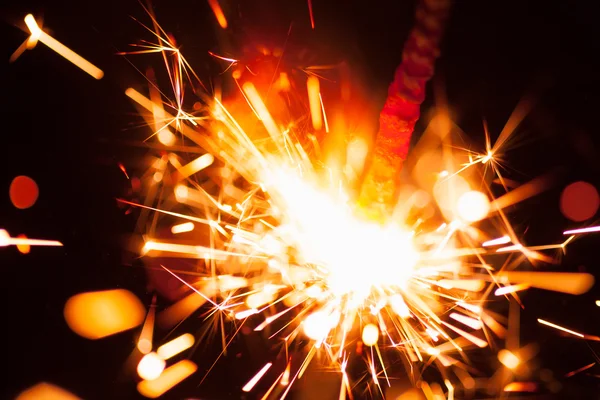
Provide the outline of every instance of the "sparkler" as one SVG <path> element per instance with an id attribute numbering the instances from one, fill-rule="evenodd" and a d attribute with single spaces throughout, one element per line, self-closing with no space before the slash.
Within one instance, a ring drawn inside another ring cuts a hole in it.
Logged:
<path id="1" fill-rule="evenodd" d="M 125 94 L 133 100 L 165 151 L 157 157 L 143 180 L 148 189 L 144 204 L 120 201 L 144 209 L 138 224 L 145 237 L 141 252 L 147 261 L 159 257 L 161 267 L 191 293 L 155 316 L 153 306 L 144 320 L 143 307 L 126 292 L 81 295 L 70 300 L 64 312 L 71 328 L 86 338 L 98 338 L 143 324 L 137 347 L 144 355 L 138 366 L 140 394 L 155 399 L 198 369 L 192 361 L 183 360 L 166 367 L 168 359 L 194 345 L 195 338 L 188 333 L 157 348 L 152 334 L 154 323 L 170 328 L 204 305 L 220 325 L 246 326 L 284 340 L 286 359 L 281 369 L 275 360 L 264 365 L 241 390 L 253 392 L 261 380 L 272 379 L 263 398 L 284 398 L 319 353 L 341 376 L 340 399 L 353 395 L 346 368 L 351 354 L 364 357 L 373 390 L 383 394 L 390 381 L 391 363 L 403 363 L 424 393 L 450 399 L 473 384 L 465 349 L 489 347 L 506 336 L 505 323 L 486 307 L 493 295 L 519 301 L 518 293 L 531 287 L 573 294 L 585 293 L 594 283 L 590 274 L 528 271 L 515 271 L 526 260 L 553 261 L 545 252 L 564 248 L 573 236 L 561 245 L 524 246 L 505 214 L 505 208 L 531 196 L 549 185 L 545 176 L 494 199 L 483 183 L 503 180 L 497 167 L 504 143 L 516 124 L 480 154 L 453 147 L 449 121 L 443 112 L 433 120 L 416 150 L 405 183 L 397 179 L 408 155 L 408 146 L 428 78 L 432 75 L 442 27 L 448 11 L 448 1 L 420 1 L 417 21 L 382 114 L 371 163 L 356 162 L 349 150 L 346 165 L 338 170 L 327 164 L 317 136 L 335 130 L 327 123 L 328 97 L 322 95 L 319 76 L 309 75 L 305 82 L 290 82 L 288 71 L 276 69 L 276 78 L 285 83 L 264 92 L 260 72 L 249 78 L 233 67 L 231 79 L 239 90 L 239 96 L 223 97 L 200 94 L 201 106 L 193 110 L 184 109 L 184 87 L 197 76 L 152 15 L 154 42 L 145 42 L 142 52 L 163 54 L 175 100 L 170 100 L 151 83 L 148 95 L 130 87 Z M 111 322 L 92 327 L 79 325 L 78 314 L 92 307 L 110 308 Z M 101 71 L 75 54 L 55 45 L 49 46 L 98 79 Z M 511 371 L 525 362 L 508 347 L 497 354 L 501 363 Z M 53 43 L 29 15 L 30 42 Z M 420 375 L 430 365 L 438 366 L 444 385 L 426 383 Z M 198 260 L 193 274 L 175 270 L 170 261 L 182 258 Z M 499 388 L 507 392 L 536 390 L 530 383 L 506 383 Z M 210 0 L 210 5 L 222 29 L 229 25 L 218 2 Z M 540 323 L 581 338 L 594 338 L 540 319 Z M 203 154 L 191 157 L 177 147 L 195 145 Z M 564 232 L 573 235 L 598 231 L 597 226 Z M 351 186 L 364 167 L 366 177 L 360 188 Z M 222 331 L 223 352 L 235 336 Z M 0 244 L 17 244 L 19 240 L 3 235 Z M 168 227 L 173 239 L 165 239 L 158 227 Z M 136 310 L 135 317 L 121 315 L 124 310 Z M 300 87 L 308 89 L 306 99 L 300 93 Z"/>

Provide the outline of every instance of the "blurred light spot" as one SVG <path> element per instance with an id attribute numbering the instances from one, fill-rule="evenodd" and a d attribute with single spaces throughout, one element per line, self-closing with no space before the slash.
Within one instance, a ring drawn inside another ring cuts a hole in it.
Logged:
<path id="1" fill-rule="evenodd" d="M 498 356 L 499 361 L 508 368 L 512 370 L 516 368 L 520 363 L 520 361 L 518 357 L 514 354 L 508 350 L 504 349 L 503 349 L 499 351 Z"/>
<path id="2" fill-rule="evenodd" d="M 490 208 L 490 203 L 488 197 L 484 194 L 478 191 L 468 191 L 460 196 L 458 201 L 457 208 L 458 213 L 461 218 L 467 221 L 472 222 L 480 221 L 488 215 Z"/>
<path id="3" fill-rule="evenodd" d="M 19 252 L 23 254 L 27 254 L 30 252 L 31 246 L 28 244 L 17 244 L 17 246 L 16 246 Z M 26 235 L 22 234 L 21 234 L 17 236 L 18 237 L 16 238 L 27 239 Z"/>
<path id="4" fill-rule="evenodd" d="M 194 336 L 188 333 L 186 333 L 160 346 L 157 350 L 158 355 L 162 358 L 166 360 L 183 351 L 189 348 L 194 344 L 195 340 Z"/>
<path id="5" fill-rule="evenodd" d="M 164 359 L 160 357 L 157 353 L 152 352 L 145 355 L 140 361 L 137 367 L 137 371 L 139 376 L 143 379 L 148 380 L 153 380 L 159 377 L 164 370 L 166 363 Z"/>
<path id="6" fill-rule="evenodd" d="M 74 332 L 83 337 L 90 339 L 98 339 L 124 331 L 140 325 L 143 321 L 146 313 L 144 307 L 138 298 L 131 292 L 121 289 L 76 294 L 65 303 L 64 316 L 67 323 Z"/>
<path id="7" fill-rule="evenodd" d="M 171 231 L 174 234 L 189 232 L 194 230 L 195 226 L 192 222 L 185 222 L 187 223 L 183 223 L 172 226 Z"/>
<path id="8" fill-rule="evenodd" d="M 148 398 L 157 398 L 188 377 L 197 370 L 196 364 L 188 360 L 183 360 L 165 369 L 159 377 L 153 380 L 145 380 L 139 383 L 137 387 L 139 393 Z"/>
<path id="9" fill-rule="evenodd" d="M 565 217 L 573 221 L 578 222 L 584 221 L 593 217 L 597 212 L 600 205 L 600 197 L 596 188 L 587 182 L 580 181 L 568 185 L 562 192 L 560 200 L 560 210 Z"/>
<path id="10" fill-rule="evenodd" d="M 170 146 L 174 144 L 176 139 L 174 134 L 168 129 L 165 127 L 157 134 L 159 142 L 166 146 Z"/>
<path id="11" fill-rule="evenodd" d="M 27 209 L 34 205 L 39 195 L 39 190 L 35 181 L 27 176 L 16 176 L 11 183 L 9 190 L 9 194 L 12 204 L 19 209 Z"/>
<path id="12" fill-rule="evenodd" d="M 536 392 L 537 390 L 537 384 L 534 382 L 514 382 L 510 383 L 504 387 L 504 392 Z"/>
<path id="13" fill-rule="evenodd" d="M 27 389 L 19 394 L 16 398 L 16 400 L 79 400 L 80 398 L 69 392 L 59 387 L 49 383 L 41 382 Z"/>
<path id="14" fill-rule="evenodd" d="M 379 330 L 377 326 L 373 324 L 368 324 L 363 328 L 362 335 L 362 341 L 368 346 L 372 346 L 376 344 L 379 336 Z"/>

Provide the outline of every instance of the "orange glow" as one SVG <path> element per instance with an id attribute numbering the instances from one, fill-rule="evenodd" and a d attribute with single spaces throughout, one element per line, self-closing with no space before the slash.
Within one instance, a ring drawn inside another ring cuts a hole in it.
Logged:
<path id="1" fill-rule="evenodd" d="M 132 293 L 123 289 L 117 289 L 103 291 L 82 293 L 71 297 L 67 302 L 64 309 L 64 316 L 67 323 L 74 332 L 83 337 L 90 339 L 98 339 L 124 331 L 140 325 L 143 321 L 146 313 L 140 300 Z"/>
<path id="2" fill-rule="evenodd" d="M 536 392 L 537 390 L 537 384 L 534 382 L 514 382 L 510 383 L 504 387 L 504 392 Z"/>
<path id="3" fill-rule="evenodd" d="M 17 244 L 16 246 L 19 252 L 23 254 L 27 254 L 30 252 L 31 246 L 27 243 L 23 243 L 21 244 Z M 19 239 L 27 239 L 26 235 L 22 234 L 21 234 L 16 237 Z"/>
<path id="4" fill-rule="evenodd" d="M 504 365 L 508 368 L 512 370 L 518 367 L 520 363 L 520 359 L 514 354 L 508 350 L 504 349 L 503 349 L 498 352 L 498 360 Z"/>
<path id="5" fill-rule="evenodd" d="M 19 209 L 26 209 L 33 206 L 38 198 L 39 194 L 39 190 L 35 181 L 29 177 L 25 176 L 16 176 L 10 184 L 9 192 L 10 200 L 15 207 Z"/>
<path id="6" fill-rule="evenodd" d="M 194 336 L 188 333 L 186 333 L 162 345 L 157 349 L 157 353 L 162 359 L 167 360 L 172 357 L 191 347 L 194 344 L 195 340 Z"/>
<path id="7" fill-rule="evenodd" d="M 137 371 L 140 378 L 147 380 L 153 380 L 159 377 L 164 370 L 166 364 L 165 360 L 156 353 L 152 352 L 145 355 L 140 361 L 137 367 Z"/>
<path id="8" fill-rule="evenodd" d="M 153 380 L 144 380 L 138 384 L 137 389 L 139 393 L 148 398 L 158 398 L 179 383 L 194 373 L 197 369 L 196 364 L 188 360 L 183 360 L 165 369 L 159 377 Z"/>
<path id="9" fill-rule="evenodd" d="M 580 181 L 568 185 L 562 192 L 560 200 L 560 208 L 563 215 L 572 221 L 579 222 L 587 220 L 593 217 L 597 212 L 600 205 L 600 197 L 595 187 L 587 182 Z"/>
<path id="10" fill-rule="evenodd" d="M 315 76 L 310 76 L 307 80 L 307 84 L 308 98 L 310 107 L 310 111 L 312 120 L 312 125 L 315 130 L 321 130 L 323 123 L 322 112 L 320 96 L 320 86 L 319 79 Z"/>
<path id="11" fill-rule="evenodd" d="M 228 25 L 226 18 L 218 2 L 218 0 L 208 0 L 209 5 L 211 8 L 221 28 L 226 29 Z"/>
<path id="12" fill-rule="evenodd" d="M 17 396 L 15 400 L 80 400 L 80 398 L 71 393 L 64 389 L 52 384 L 44 382 L 41 382 L 29 388 L 22 392 Z"/>
<path id="13" fill-rule="evenodd" d="M 31 34 L 32 42 L 38 41 L 44 44 L 51 49 L 96 79 L 101 79 L 104 75 L 103 71 L 98 68 L 49 35 L 40 29 L 33 15 L 29 14 L 25 18 L 25 22 Z"/>

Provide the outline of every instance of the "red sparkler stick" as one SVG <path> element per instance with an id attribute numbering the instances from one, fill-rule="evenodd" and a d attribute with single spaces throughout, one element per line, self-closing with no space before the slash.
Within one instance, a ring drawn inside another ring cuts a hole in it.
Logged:
<path id="1" fill-rule="evenodd" d="M 359 205 L 363 206 L 372 217 L 380 219 L 389 213 L 395 202 L 399 181 L 400 172 L 407 156 L 410 142 L 414 127 L 420 115 L 420 106 L 424 99 L 426 84 L 433 75 L 435 61 L 439 54 L 439 45 L 450 7 L 450 0 L 420 0 L 416 12 L 416 22 L 403 49 L 402 62 L 396 70 L 394 79 L 388 90 L 388 96 L 379 117 L 379 129 L 373 150 L 371 162 L 368 168 L 363 182 L 359 199 Z"/>

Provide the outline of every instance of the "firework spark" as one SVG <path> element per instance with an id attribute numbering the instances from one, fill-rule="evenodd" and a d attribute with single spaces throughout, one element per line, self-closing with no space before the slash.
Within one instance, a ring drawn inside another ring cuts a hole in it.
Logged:
<path id="1" fill-rule="evenodd" d="M 143 324 L 137 346 L 144 355 L 138 363 L 139 393 L 155 399 L 198 370 L 195 363 L 185 359 L 167 367 L 167 360 L 192 347 L 197 339 L 187 333 L 156 348 L 153 335 L 154 322 L 170 328 L 204 305 L 222 330 L 223 354 L 236 335 L 226 336 L 224 326 L 253 325 L 255 330 L 284 340 L 286 358 L 263 398 L 273 395 L 283 399 L 317 357 L 341 373 L 340 399 L 353 395 L 347 370 L 350 354 L 364 358 L 370 384 L 383 394 L 383 385 L 390 385 L 390 359 L 405 365 L 424 393 L 453 399 L 456 391 L 474 387 L 465 351 L 471 347 L 485 348 L 506 337 L 506 322 L 486 307 L 493 295 L 519 301 L 519 293 L 532 287 L 578 295 L 590 289 L 594 280 L 590 274 L 528 271 L 514 271 L 528 260 L 547 262 L 555 260 L 544 252 L 563 249 L 573 237 L 559 245 L 525 246 L 503 210 L 548 188 L 552 180 L 546 175 L 519 186 L 494 199 L 484 183 L 504 180 L 496 168 L 505 143 L 524 116 L 521 107 L 494 144 L 488 143 L 481 153 L 452 146 L 455 139 L 444 109 L 432 121 L 408 167 L 406 183 L 396 180 L 407 157 L 408 141 L 418 115 L 425 83 L 432 73 L 441 27 L 447 13 L 447 2 L 440 1 L 437 9 L 427 2 L 420 3 L 419 21 L 381 117 L 385 123 L 375 144 L 373 162 L 365 166 L 365 154 L 355 158 L 351 144 L 359 143 L 343 131 L 334 147 L 347 148 L 347 158 L 338 169 L 327 162 L 329 155 L 322 147 L 322 137 L 335 132 L 327 117 L 324 90 L 317 75 L 302 76 L 303 82 L 290 82 L 290 73 L 277 63 L 276 73 L 282 85 L 265 84 L 259 70 L 247 77 L 235 70 L 223 79 L 231 79 L 240 92 L 229 97 L 198 93 L 200 106 L 186 111 L 184 96 L 185 81 L 197 77 L 173 41 L 151 15 L 154 29 L 149 29 L 157 43 L 140 45 L 135 53 L 157 53 L 163 56 L 174 101 L 158 90 L 150 73 L 148 95 L 132 87 L 124 93 L 134 101 L 156 137 L 165 149 L 142 178 L 149 191 L 143 204 L 120 200 L 143 210 L 138 225 L 145 239 L 141 253 L 150 264 L 153 258 L 191 294 L 155 316 L 154 304 L 144 319 L 144 307 L 123 291 L 77 295 L 67 305 L 64 313 L 71 328 L 84 337 L 99 338 Z M 102 78 L 101 71 L 45 34 L 28 14 L 29 48 L 40 40 L 96 78 Z M 497 354 L 500 362 L 510 370 L 516 370 L 527 360 L 509 344 Z M 245 392 L 256 391 L 261 380 L 281 366 L 275 361 L 267 363 L 241 388 Z M 112 316 L 110 323 L 86 320 L 80 314 L 96 307 L 109 308 Z M 183 258 L 197 260 L 194 273 L 178 272 L 168 261 Z M 430 365 L 438 366 L 444 385 L 424 382 L 421 373 Z M 503 391 L 535 391 L 534 385 L 505 381 Z M 540 319 L 540 323 L 583 339 L 595 338 Z M 0 235 L 0 244 L 39 244 L 44 241 L 12 238 Z M 222 29 L 228 23 L 217 1 L 208 1 Z M 564 232 L 569 236 L 598 231 L 597 226 Z M 193 158 L 177 146 L 199 146 Z M 361 186 L 354 179 L 364 171 L 367 177 Z M 161 226 L 169 227 L 170 239 L 160 232 Z M 307 98 L 290 88 L 306 88 Z M 218 57 L 237 65 L 237 59 Z"/>

